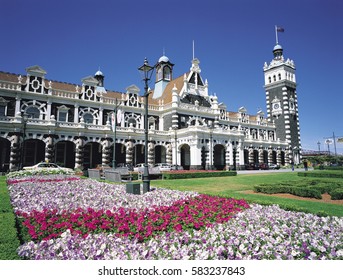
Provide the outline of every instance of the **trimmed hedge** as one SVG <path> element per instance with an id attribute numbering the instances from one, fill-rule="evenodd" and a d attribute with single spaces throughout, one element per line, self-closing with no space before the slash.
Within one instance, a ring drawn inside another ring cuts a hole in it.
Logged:
<path id="1" fill-rule="evenodd" d="M 168 173 L 169 172 L 163 173 L 163 179 L 168 179 L 166 180 L 173 179 L 181 179 L 196 178 L 215 177 L 234 176 L 238 175 L 236 171 L 216 171 L 214 172 L 192 172 Z"/>
<path id="2" fill-rule="evenodd" d="M 286 193 L 298 196 L 305 197 L 320 199 L 322 198 L 321 193 L 321 192 L 315 189 L 311 188 L 302 187 L 290 186 L 275 186 L 271 185 L 269 186 L 265 185 L 267 186 L 255 186 L 254 189 L 256 192 L 260 192 L 269 194 L 282 193 Z"/>
<path id="3" fill-rule="evenodd" d="M 316 170 L 334 170 L 343 171 L 343 166 L 328 166 L 320 165 L 313 168 Z"/>
<path id="4" fill-rule="evenodd" d="M 266 184 L 254 186 L 254 191 L 268 194 L 283 193 L 287 193 L 303 197 L 308 197 L 320 199 L 322 198 L 321 194 L 328 193 L 331 195 L 331 200 L 338 200 L 343 199 L 343 183 L 337 182 L 332 182 L 318 181 L 312 180 L 314 181 L 302 181 L 298 182 L 293 185 L 289 185 L 289 183 L 280 183 L 276 185 L 270 184 Z"/>
<path id="5" fill-rule="evenodd" d="M 330 191 L 331 199 L 334 200 L 339 200 L 343 199 L 343 188 L 338 188 L 336 189 L 331 192 Z"/>
<path id="6" fill-rule="evenodd" d="M 313 177 L 330 178 L 343 178 L 343 172 L 337 171 L 329 171 L 317 172 L 319 171 L 314 172 L 310 172 L 306 171 L 308 172 L 298 172 L 298 176 L 305 177 Z"/>

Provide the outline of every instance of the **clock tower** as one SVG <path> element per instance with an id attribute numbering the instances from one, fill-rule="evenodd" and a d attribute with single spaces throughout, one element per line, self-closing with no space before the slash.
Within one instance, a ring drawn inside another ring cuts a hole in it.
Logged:
<path id="1" fill-rule="evenodd" d="M 273 50 L 274 58 L 269 64 L 265 62 L 264 67 L 264 72 L 265 84 L 264 86 L 266 93 L 267 117 L 269 122 L 274 122 L 276 127 L 276 137 L 283 141 L 287 141 L 289 145 L 289 154 L 288 163 L 294 162 L 296 164 L 300 163 L 301 159 L 301 148 L 300 133 L 296 84 L 295 66 L 294 61 L 289 59 L 285 60 L 283 56 L 283 48 L 277 43 Z"/>

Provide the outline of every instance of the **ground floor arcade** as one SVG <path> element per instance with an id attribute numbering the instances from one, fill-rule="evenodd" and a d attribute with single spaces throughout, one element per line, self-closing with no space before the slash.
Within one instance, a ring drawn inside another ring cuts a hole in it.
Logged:
<path id="1" fill-rule="evenodd" d="M 113 138 L 98 138 L 97 142 L 85 137 L 74 137 L 67 140 L 62 140 L 54 135 L 46 135 L 40 139 L 24 138 L 14 134 L 6 138 L 0 137 L 0 171 L 18 170 L 25 166 L 30 166 L 43 161 L 54 162 L 61 166 L 80 169 L 82 170 L 95 167 L 99 164 L 112 164 L 114 156 L 116 164 L 125 163 L 135 165 L 144 162 L 145 144 L 143 140 L 125 139 L 118 139 L 113 150 Z M 289 164 L 291 160 L 289 150 L 280 148 L 280 146 L 264 144 L 254 145 L 250 143 L 245 143 L 240 139 L 229 139 L 225 141 L 205 141 L 197 139 L 188 142 L 186 138 L 169 138 L 169 141 L 156 141 L 150 140 L 148 144 L 148 164 L 165 163 L 181 165 L 185 169 L 211 169 L 224 170 L 237 168 L 242 169 L 249 164 L 275 163 L 281 165 Z"/>

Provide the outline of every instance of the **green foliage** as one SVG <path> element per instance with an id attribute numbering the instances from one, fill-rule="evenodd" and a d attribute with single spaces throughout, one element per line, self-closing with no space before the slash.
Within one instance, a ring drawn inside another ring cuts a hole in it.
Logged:
<path id="1" fill-rule="evenodd" d="M 163 179 L 168 179 L 166 180 L 175 179 L 179 179 L 198 178 L 215 177 L 232 176 L 236 176 L 237 174 L 237 172 L 233 171 L 225 171 L 205 172 L 186 172 L 183 171 L 179 172 L 167 172 L 163 174 Z"/>
<path id="2" fill-rule="evenodd" d="M 263 186 L 254 186 L 254 190 L 257 192 L 265 193 L 269 194 L 282 193 L 286 193 L 298 196 L 305 197 L 309 197 L 314 198 L 321 199 L 321 193 L 319 190 L 311 188 L 303 187 L 292 186 L 278 185 L 265 185 Z"/>
<path id="3" fill-rule="evenodd" d="M 287 193 L 303 197 L 309 197 L 313 198 L 322 199 L 321 194 L 325 193 L 329 193 L 332 198 L 332 193 L 334 193 L 335 197 L 340 197 L 340 191 L 336 192 L 337 189 L 343 189 L 343 182 L 318 181 L 314 180 L 310 181 L 300 181 L 291 184 L 287 183 L 271 184 L 266 184 L 254 186 L 254 191 L 264 193 L 270 194 L 281 193 Z M 337 199 L 343 199 L 341 198 L 334 198 Z"/>
<path id="4" fill-rule="evenodd" d="M 20 242 L 17 236 L 16 224 L 16 220 L 10 202 L 9 194 L 7 188 L 6 189 L 5 177 L 0 177 L 0 237 L 0 260 L 15 259 L 20 259 L 15 250 L 20 246 Z"/>
<path id="5" fill-rule="evenodd" d="M 343 165 L 343 156 L 325 155 L 320 155 L 318 156 L 307 156 L 306 159 L 312 163 L 314 165 L 321 165 L 325 168 L 332 164 Z"/>
<path id="6" fill-rule="evenodd" d="M 333 190 L 333 191 L 330 192 L 331 198 L 333 200 L 339 200 L 343 199 L 343 186 L 342 188 L 338 188 Z"/>
<path id="7" fill-rule="evenodd" d="M 343 178 L 343 172 L 341 171 L 328 171 L 324 170 L 322 171 L 318 171 L 308 172 L 310 171 L 304 172 L 298 172 L 298 176 L 303 177 L 313 177 L 330 178 Z"/>

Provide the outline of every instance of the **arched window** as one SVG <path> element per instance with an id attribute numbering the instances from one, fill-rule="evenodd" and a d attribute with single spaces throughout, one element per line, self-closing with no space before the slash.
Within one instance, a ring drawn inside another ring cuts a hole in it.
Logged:
<path id="1" fill-rule="evenodd" d="M 274 74 L 273 79 L 275 83 L 276 80 L 276 76 Z"/>
<path id="2" fill-rule="evenodd" d="M 35 119 L 39 119 L 40 114 L 40 110 L 36 107 L 34 106 L 30 106 L 32 107 L 28 107 L 26 110 L 27 115 L 28 113 L 29 118 Z"/>
<path id="3" fill-rule="evenodd" d="M 270 76 L 268 77 L 269 83 L 271 83 L 271 77 Z"/>
<path id="4" fill-rule="evenodd" d="M 157 81 L 161 80 L 163 77 L 163 73 L 162 68 L 159 68 L 157 71 Z"/>
<path id="5" fill-rule="evenodd" d="M 171 71 L 169 67 L 165 67 L 164 70 L 164 79 L 166 80 L 170 80 L 171 78 Z"/>
<path id="6" fill-rule="evenodd" d="M 92 124 L 94 119 L 93 115 L 90 113 L 85 113 L 83 116 L 84 122 L 88 124 Z"/>
<path id="7" fill-rule="evenodd" d="M 281 80 L 281 74 L 279 72 L 278 77 L 278 79 Z"/>
<path id="8" fill-rule="evenodd" d="M 130 118 L 128 121 L 128 126 L 131 127 L 136 127 L 137 122 L 134 118 Z"/>

